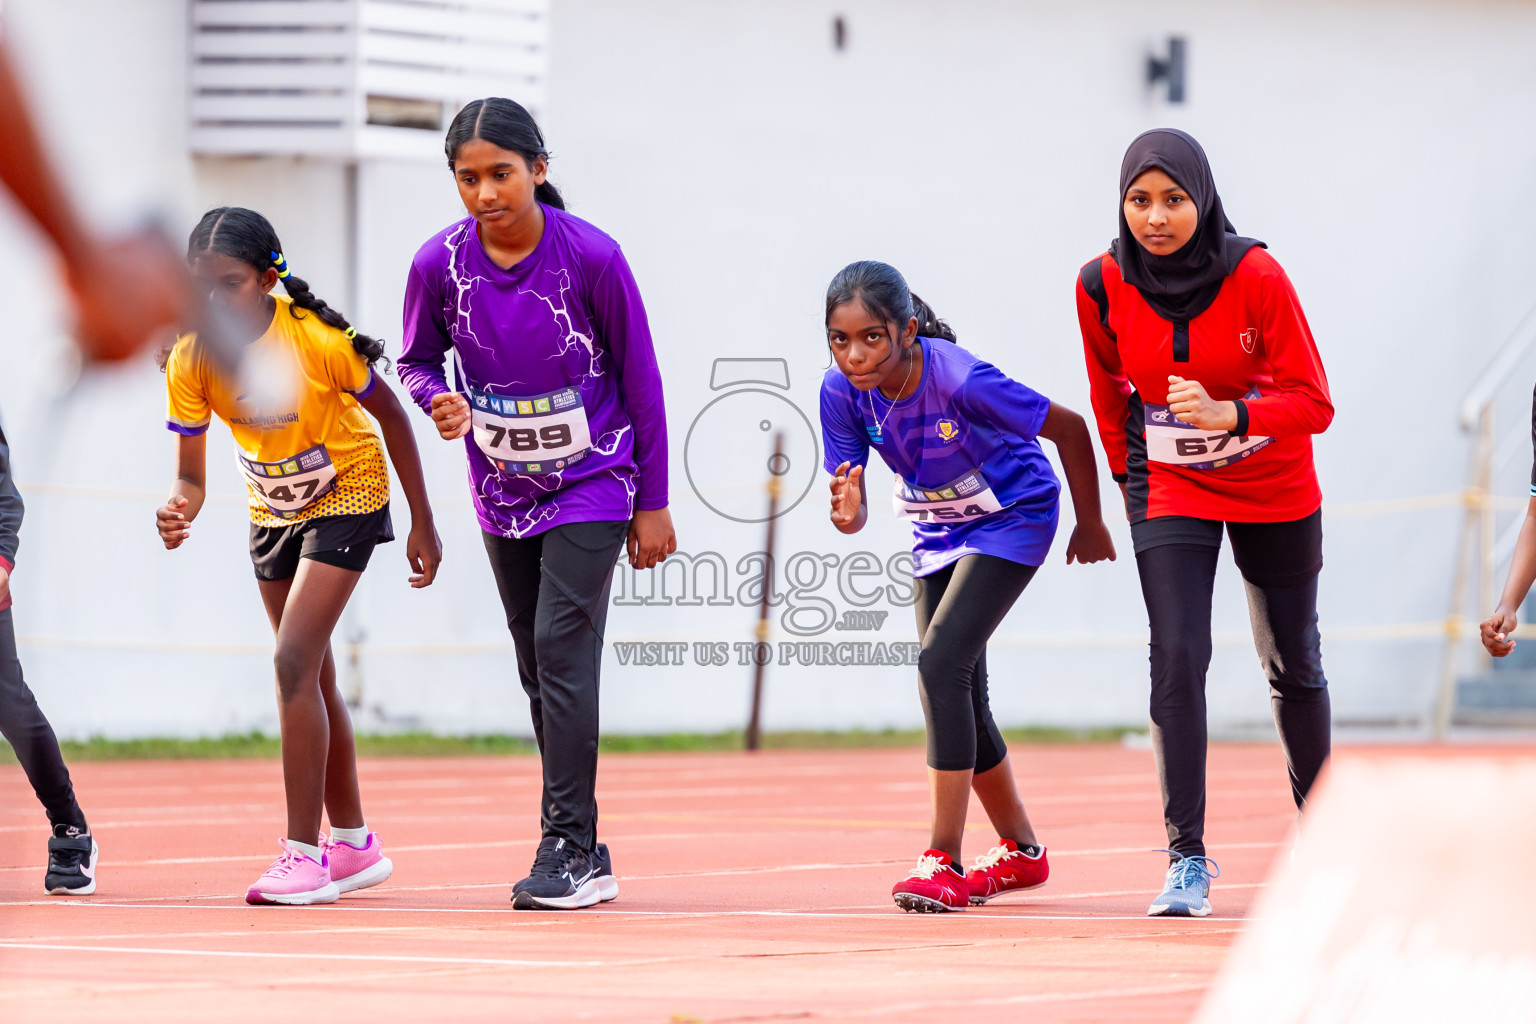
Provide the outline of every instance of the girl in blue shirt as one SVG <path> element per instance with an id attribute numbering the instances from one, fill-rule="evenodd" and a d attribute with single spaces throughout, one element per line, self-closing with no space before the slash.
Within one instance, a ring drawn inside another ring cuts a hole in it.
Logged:
<path id="1" fill-rule="evenodd" d="M 1060 486 L 1036 438 L 1056 443 L 1072 495 L 1077 523 L 1067 547 L 1067 561 L 1093 562 L 1116 557 L 1100 511 L 1097 472 L 1084 418 L 1037 393 L 955 344 L 954 332 L 914 295 L 895 268 L 869 260 L 847 266 L 831 282 L 825 306 L 828 341 L 835 363 L 822 381 L 821 412 L 826 467 L 831 473 L 831 520 L 847 535 L 862 530 L 868 516 L 861 477 L 872 447 L 895 473 L 894 513 L 913 523 L 920 683 L 928 737 L 928 762 L 933 814 L 930 846 L 910 875 L 893 888 L 894 901 L 910 912 L 960 910 L 999 894 L 1043 885 L 1049 868 L 1017 791 L 1005 746 L 987 706 L 986 643 L 1042 563 L 1055 535 Z M 965 875 L 957 869 L 969 796 L 973 788 L 999 834 L 1000 842 Z"/>

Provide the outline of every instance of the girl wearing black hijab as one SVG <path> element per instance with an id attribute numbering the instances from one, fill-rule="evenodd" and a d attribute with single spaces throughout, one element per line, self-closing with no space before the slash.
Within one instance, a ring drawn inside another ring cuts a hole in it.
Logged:
<path id="1" fill-rule="evenodd" d="M 1298 809 L 1302 804 L 1330 750 L 1330 704 L 1321 659 L 1316 600 L 1321 558 L 1320 496 L 1310 438 L 1328 427 L 1334 413 L 1321 360 L 1292 283 L 1261 241 L 1239 236 L 1225 215 L 1205 153 L 1197 141 L 1179 130 L 1159 129 L 1141 134 L 1129 147 L 1121 168 L 1119 236 L 1080 271 L 1076 296 L 1094 409 L 1113 476 L 1122 486 L 1151 633 L 1151 733 L 1162 791 L 1171 862 L 1163 892 L 1149 908 L 1149 915 L 1208 916 L 1210 879 L 1220 872 L 1203 847 L 1206 744 L 1205 677 L 1211 655 L 1211 609 L 1217 557 L 1224 531 L 1244 580 L 1253 632 Z"/>

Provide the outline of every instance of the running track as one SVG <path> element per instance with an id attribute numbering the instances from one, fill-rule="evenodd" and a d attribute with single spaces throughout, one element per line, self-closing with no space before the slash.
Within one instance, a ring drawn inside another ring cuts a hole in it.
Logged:
<path id="1" fill-rule="evenodd" d="M 1164 867 L 1159 800 L 1150 752 L 1113 745 L 1016 746 L 1019 784 L 1053 862 L 1048 886 L 953 915 L 903 915 L 887 895 L 926 844 L 927 797 L 921 750 L 793 751 L 745 754 L 604 755 L 598 787 L 604 831 L 622 887 L 617 903 L 575 913 L 512 911 L 509 886 L 526 872 L 537 837 L 538 763 L 533 757 L 366 760 L 362 767 L 365 808 L 397 866 L 390 882 L 322 908 L 247 908 L 240 896 L 276 852 L 283 819 L 279 764 L 275 760 L 82 763 L 72 769 L 103 851 L 98 894 L 81 900 L 40 896 L 46 828 L 19 767 L 0 767 L 0 1004 L 6 1024 L 54 1021 L 266 1021 L 340 1014 L 362 1021 L 481 1019 L 626 1022 L 867 1021 L 1185 1021 L 1191 1016 L 1287 836 L 1294 814 L 1278 746 L 1213 745 L 1210 758 L 1209 852 L 1222 866 L 1209 920 L 1146 919 Z M 973 800 L 966 860 L 995 841 Z"/>

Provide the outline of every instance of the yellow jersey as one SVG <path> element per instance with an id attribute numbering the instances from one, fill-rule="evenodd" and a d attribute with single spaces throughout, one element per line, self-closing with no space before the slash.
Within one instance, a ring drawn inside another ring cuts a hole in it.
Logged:
<path id="1" fill-rule="evenodd" d="M 275 295 L 276 307 L 268 330 L 246 351 L 246 386 L 219 373 L 209 354 L 197 344 L 195 333 L 180 337 L 167 360 L 168 429 L 192 437 L 206 432 L 214 413 L 230 428 L 248 488 L 250 518 L 256 526 L 281 527 L 310 518 L 375 512 L 389 501 L 389 481 L 382 442 L 358 400 L 367 397 L 378 383 L 372 369 L 346 336 L 307 310 L 291 316 L 291 300 Z"/>

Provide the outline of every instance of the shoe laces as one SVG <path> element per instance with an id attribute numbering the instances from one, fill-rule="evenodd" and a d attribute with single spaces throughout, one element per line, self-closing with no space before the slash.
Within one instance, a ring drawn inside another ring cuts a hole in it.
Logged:
<path id="1" fill-rule="evenodd" d="M 1168 849 L 1162 849 L 1157 851 L 1171 854 L 1179 859 L 1170 865 L 1167 878 L 1167 887 L 1185 890 L 1199 887 L 1206 880 L 1220 876 L 1221 872 L 1218 863 L 1205 856 L 1189 857 Z"/>
<path id="2" fill-rule="evenodd" d="M 284 840 L 283 845 L 284 853 L 267 870 L 265 874 L 277 877 L 285 877 L 296 869 L 300 864 L 302 859 L 309 859 L 305 854 L 291 847 Z"/>
<path id="3" fill-rule="evenodd" d="M 935 875 L 945 870 L 950 866 L 945 864 L 936 856 L 926 853 L 919 858 L 913 870 L 909 874 L 907 878 L 927 880 L 932 879 Z"/>
<path id="4" fill-rule="evenodd" d="M 990 849 L 987 853 L 976 858 L 973 865 L 973 870 L 985 870 L 993 867 L 1005 860 L 1017 855 L 1022 855 L 1021 851 L 1000 844 Z"/>
<path id="5" fill-rule="evenodd" d="M 554 877 L 563 873 L 577 854 L 581 852 L 577 846 L 568 840 L 564 840 L 562 845 L 560 841 L 552 844 L 540 843 L 531 872 L 534 877 L 543 875 Z"/>

